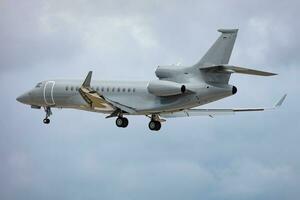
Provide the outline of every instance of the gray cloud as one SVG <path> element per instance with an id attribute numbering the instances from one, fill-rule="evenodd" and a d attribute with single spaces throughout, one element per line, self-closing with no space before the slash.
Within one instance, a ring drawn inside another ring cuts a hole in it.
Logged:
<path id="1" fill-rule="evenodd" d="M 0 70 L 0 84 L 2 85 L 0 131 L 0 199 L 11 199 L 171 199 L 299 199 L 299 129 L 299 55 L 299 42 L 296 36 L 300 29 L 297 22 L 299 1 L 276 2 L 272 1 L 180 1 L 80 1 L 5 1 L 0 4 Z M 205 107 L 219 107 L 271 105 L 286 91 L 289 95 L 282 108 L 273 112 L 243 114 L 212 119 L 208 118 L 176 119 L 168 120 L 159 134 L 152 134 L 147 129 L 148 118 L 140 117 L 130 117 L 130 126 L 126 129 L 115 128 L 113 120 L 106 120 L 103 115 L 71 110 L 54 110 L 51 125 L 46 127 L 41 123 L 44 113 L 27 107 L 16 102 L 16 96 L 32 87 L 38 81 L 51 78 L 83 78 L 88 70 L 94 70 L 96 79 L 153 79 L 155 66 L 159 64 L 170 64 L 180 62 L 187 65 L 196 62 L 218 36 L 216 29 L 222 27 L 236 27 L 240 28 L 231 63 L 277 72 L 280 76 L 269 78 L 233 75 L 231 82 L 240 88 L 237 95 Z"/>

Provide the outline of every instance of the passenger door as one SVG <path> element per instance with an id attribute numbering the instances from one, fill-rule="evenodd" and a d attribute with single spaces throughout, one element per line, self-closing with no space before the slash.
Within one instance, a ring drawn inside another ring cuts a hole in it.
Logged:
<path id="1" fill-rule="evenodd" d="M 55 83 L 55 81 L 48 81 L 45 83 L 44 90 L 44 100 L 47 105 L 52 106 L 50 105 L 55 105 L 55 102 L 53 96 L 53 90 Z"/>

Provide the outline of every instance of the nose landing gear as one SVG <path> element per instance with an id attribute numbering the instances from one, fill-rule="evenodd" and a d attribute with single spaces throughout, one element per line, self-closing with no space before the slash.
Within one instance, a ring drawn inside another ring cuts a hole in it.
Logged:
<path id="1" fill-rule="evenodd" d="M 51 114 L 52 116 L 52 112 L 50 107 L 44 107 L 44 108 L 46 115 L 45 119 L 43 119 L 43 123 L 45 124 L 49 124 L 50 123 L 50 119 L 49 118 Z"/>
<path id="2" fill-rule="evenodd" d="M 43 120 L 44 125 L 45 124 L 49 124 L 50 123 L 50 119 L 46 118 L 44 119 Z"/>

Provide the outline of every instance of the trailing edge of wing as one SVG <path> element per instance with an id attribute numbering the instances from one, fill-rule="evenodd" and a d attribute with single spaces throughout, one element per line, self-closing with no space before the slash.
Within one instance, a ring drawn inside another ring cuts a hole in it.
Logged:
<path id="1" fill-rule="evenodd" d="M 212 117 L 220 115 L 232 115 L 236 113 L 237 112 L 251 112 L 260 111 L 271 110 L 280 107 L 284 101 L 287 95 L 286 94 L 273 106 L 275 107 L 267 108 L 244 108 L 224 109 L 188 109 L 176 112 L 165 113 L 161 113 L 160 116 L 166 118 L 186 117 L 201 116 L 208 116 Z"/>

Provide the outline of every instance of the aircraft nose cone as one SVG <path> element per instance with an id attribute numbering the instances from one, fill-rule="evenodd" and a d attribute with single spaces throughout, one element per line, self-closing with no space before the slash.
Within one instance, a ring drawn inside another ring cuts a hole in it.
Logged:
<path id="1" fill-rule="evenodd" d="M 28 104 L 30 101 L 30 95 L 28 93 L 24 93 L 26 94 L 23 94 L 16 98 L 17 101 L 21 103 Z"/>

